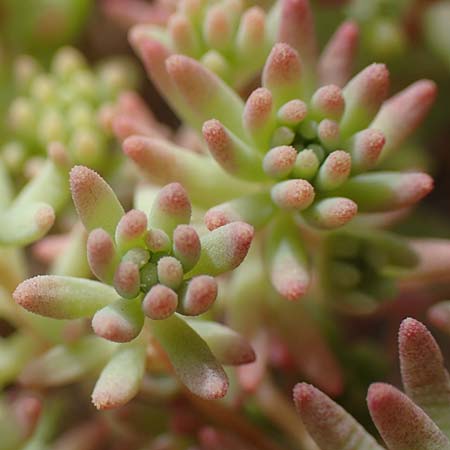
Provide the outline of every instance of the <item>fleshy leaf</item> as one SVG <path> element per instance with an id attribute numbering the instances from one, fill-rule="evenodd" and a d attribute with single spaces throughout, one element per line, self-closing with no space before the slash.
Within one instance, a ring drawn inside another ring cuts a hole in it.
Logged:
<path id="1" fill-rule="evenodd" d="M 119 299 L 99 310 L 95 314 L 92 320 L 92 327 L 95 333 L 99 336 L 114 342 L 126 342 L 130 341 L 138 336 L 142 328 L 144 322 L 144 318 L 142 314 L 140 299 Z"/>
<path id="2" fill-rule="evenodd" d="M 417 405 L 421 407 L 449 438 L 450 432 L 450 382 L 449 375 L 444 366 L 442 353 L 432 335 L 423 324 L 411 318 L 407 318 L 401 323 L 399 334 L 399 354 L 403 385 L 406 393 Z"/>
<path id="3" fill-rule="evenodd" d="M 321 54 L 318 65 L 318 72 L 320 81 L 322 85 L 333 84 L 343 87 L 350 78 L 354 61 L 356 55 L 359 33 L 358 27 L 356 23 L 351 21 L 346 21 L 336 31 L 330 39 L 327 45 Z"/>
<path id="4" fill-rule="evenodd" d="M 15 333 L 5 338 L 0 338 L 0 386 L 1 388 L 8 383 L 13 382 L 25 365 L 37 350 L 39 344 L 33 336 L 20 332 L 15 332 Z"/>
<path id="5" fill-rule="evenodd" d="M 269 192 L 262 191 L 248 196 L 240 197 L 225 203 L 216 206 L 210 209 L 206 214 L 204 220 L 206 225 L 209 230 L 213 230 L 229 223 L 239 221 L 247 223 L 258 229 L 262 228 L 272 217 L 276 210 L 275 205 L 272 203 Z"/>
<path id="6" fill-rule="evenodd" d="M 113 355 L 105 367 L 96 383 L 92 396 L 92 401 L 97 409 L 108 409 L 120 407 L 128 402 L 138 393 L 145 371 L 146 354 L 145 347 L 141 342 L 121 346 Z"/>
<path id="7" fill-rule="evenodd" d="M 427 195 L 433 188 L 433 181 L 431 177 L 425 173 L 415 172 L 369 172 L 352 177 L 336 190 L 333 194 L 349 198 L 357 203 L 359 212 L 380 212 L 393 210 L 413 205 Z"/>
<path id="8" fill-rule="evenodd" d="M 214 118 L 205 122 L 202 128 L 202 132 L 206 142 L 212 155 L 222 168 L 232 175 L 245 180 L 253 180 L 260 181 L 266 178 L 262 170 L 262 156 L 222 125 L 223 124 Z"/>
<path id="9" fill-rule="evenodd" d="M 270 273 L 271 283 L 278 293 L 285 298 L 292 301 L 300 299 L 307 291 L 310 283 L 309 266 L 305 250 L 302 245 L 298 230 L 295 224 L 286 220 L 279 219 L 274 222 L 270 232 L 266 258 Z"/>
<path id="10" fill-rule="evenodd" d="M 153 203 L 149 216 L 149 225 L 154 228 L 161 229 L 170 236 L 178 225 L 185 224 L 189 224 L 191 216 L 191 204 L 186 191 L 182 185 L 178 183 L 170 183 L 162 188 L 158 193 Z"/>
<path id="11" fill-rule="evenodd" d="M 186 321 L 206 342 L 214 355 L 221 364 L 230 365 L 237 365 L 250 363 L 255 361 L 256 357 L 255 353 L 246 339 L 230 328 L 215 322 L 211 322 L 197 319 L 190 319 Z"/>
<path id="12" fill-rule="evenodd" d="M 192 153 L 165 140 L 138 136 L 134 136 L 124 140 L 123 147 L 124 153 L 132 159 L 140 169 L 150 176 L 152 181 L 162 184 L 175 181 L 181 183 L 188 192 L 193 202 L 201 206 L 211 207 L 220 202 L 226 201 L 239 196 L 249 191 L 250 185 L 231 176 L 224 172 L 211 158 Z"/>
<path id="13" fill-rule="evenodd" d="M 102 228 L 114 237 L 116 227 L 124 213 L 123 208 L 109 185 L 95 171 L 83 166 L 76 166 L 71 170 L 70 177 L 70 181 L 73 200 L 79 216 L 82 222 L 89 232 L 97 228 Z"/>
<path id="14" fill-rule="evenodd" d="M 425 118 L 429 111 L 436 97 L 437 91 L 436 85 L 433 81 L 427 80 L 421 80 L 414 83 L 385 102 L 369 127 L 381 130 L 386 138 L 386 143 L 381 154 L 381 158 L 385 158 L 394 151 L 398 149 L 407 137 L 414 132 Z"/>
<path id="15" fill-rule="evenodd" d="M 184 284 L 179 293 L 179 302 L 178 309 L 183 315 L 192 316 L 200 315 L 210 309 L 217 297 L 218 291 L 218 286 L 215 278 L 207 275 L 202 275 L 194 277 Z"/>
<path id="16" fill-rule="evenodd" d="M 450 442 L 431 419 L 425 413 L 421 408 L 417 406 L 404 394 L 392 386 L 381 383 L 375 383 L 370 386 L 367 399 L 368 405 L 372 418 L 388 448 L 394 450 L 446 450 L 450 449 Z"/>
<path id="17" fill-rule="evenodd" d="M 50 205 L 43 203 L 28 203 L 21 206 L 16 206 L 1 214 L 1 220 L 2 224 L 0 232 L 0 244 L 5 245 L 24 246 L 41 238 L 46 234 L 53 225 L 55 220 L 55 214 L 53 209 Z"/>
<path id="18" fill-rule="evenodd" d="M 329 197 L 315 202 L 312 206 L 302 213 L 302 215 L 307 221 L 320 228 L 329 229 L 337 228 L 346 224 L 357 214 L 358 208 L 357 204 L 351 200 L 341 197 Z"/>
<path id="19" fill-rule="evenodd" d="M 242 261 L 246 256 L 253 238 L 253 227 L 243 222 L 234 222 L 216 229 L 202 236 L 201 241 L 201 256 L 196 266 L 186 275 L 190 277 L 197 275 L 207 274 L 214 276 L 230 271 L 239 266 Z"/>
<path id="20" fill-rule="evenodd" d="M 388 95 L 389 85 L 389 73 L 385 65 L 381 64 L 372 64 L 364 69 L 349 81 L 343 90 L 346 106 L 344 114 L 340 123 L 342 136 L 346 137 L 367 127 L 378 111 L 382 103 Z"/>
<path id="21" fill-rule="evenodd" d="M 294 399 L 297 409 L 306 428 L 309 433 L 322 450 L 383 450 L 383 447 L 379 446 L 373 437 L 369 435 L 359 423 L 340 406 L 319 390 L 311 385 L 304 383 L 298 383 L 294 389 Z"/>
<path id="22" fill-rule="evenodd" d="M 119 297 L 113 288 L 102 283 L 86 279 L 64 276 L 50 275 L 48 276 L 37 276 L 24 281 L 16 289 L 13 295 L 15 301 L 21 306 L 27 310 L 44 316 L 61 319 L 73 319 L 85 317 L 91 317 L 96 311 L 112 302 Z"/>
<path id="23" fill-rule="evenodd" d="M 207 69 L 200 63 L 188 57 L 181 55 L 173 55 L 168 58 L 166 62 L 166 67 L 170 77 L 187 104 L 191 107 L 191 116 L 202 123 L 210 119 L 215 118 L 220 121 L 228 128 L 239 137 L 244 138 L 245 136 L 241 121 L 244 105 L 242 101 L 236 93 L 232 90 L 218 77 Z"/>
<path id="24" fill-rule="evenodd" d="M 20 381 L 27 386 L 45 387 L 58 386 L 64 385 L 78 380 L 85 376 L 105 363 L 116 344 L 100 339 L 94 336 L 86 336 L 72 344 L 56 346 L 34 360 L 26 366 L 20 377 Z"/>
<path id="25" fill-rule="evenodd" d="M 228 380 L 226 375 L 222 368 L 213 355 L 205 342 L 187 323 L 176 314 L 162 321 L 152 321 L 151 326 L 152 332 L 161 344 L 167 354 L 178 376 L 190 391 L 199 396 L 206 399 L 215 399 L 223 397 L 226 393 L 228 388 Z"/>
<path id="26" fill-rule="evenodd" d="M 49 205 L 55 210 L 59 212 L 66 203 L 69 197 L 68 173 L 70 164 L 67 158 L 66 150 L 58 143 L 53 143 L 49 149 L 49 158 L 37 176 L 36 176 L 29 182 L 24 187 L 13 202 L 12 206 L 17 207 L 22 207 L 29 204 L 39 202 L 43 202 Z"/>

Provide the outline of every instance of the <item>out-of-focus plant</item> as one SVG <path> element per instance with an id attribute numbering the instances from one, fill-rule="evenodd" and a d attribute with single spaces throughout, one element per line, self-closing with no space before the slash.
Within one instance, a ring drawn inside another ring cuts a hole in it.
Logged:
<path id="1" fill-rule="evenodd" d="M 91 8 L 92 4 L 91 0 L 38 0 L 31 2 L 18 2 L 14 0 L 0 0 L 0 24 L 2 31 L 1 42 L 13 53 L 29 52 L 38 55 L 48 55 L 60 46 L 70 43 L 79 35 Z"/>
<path id="2" fill-rule="evenodd" d="M 15 79 L 17 95 L 10 105 L 7 118 L 10 129 L 10 139 L 2 148 L 3 159 L 13 172 L 24 170 L 24 164 L 36 164 L 35 157 L 45 156 L 46 149 L 53 142 L 58 142 L 64 145 L 74 163 L 87 164 L 95 168 L 105 168 L 112 158 L 108 149 L 110 138 L 102 122 L 102 113 L 118 96 L 122 92 L 135 84 L 133 68 L 124 61 L 106 61 L 95 69 L 91 70 L 82 54 L 76 49 L 67 47 L 59 50 L 52 59 L 50 72 L 44 71 L 36 60 L 27 56 L 17 58 L 15 65 Z"/>
<path id="3" fill-rule="evenodd" d="M 121 154 L 111 150 L 112 141 L 106 118 L 112 102 L 128 87 L 135 83 L 133 68 L 121 60 L 106 62 L 98 67 L 96 72 L 91 71 L 80 52 L 72 48 L 62 48 L 53 58 L 51 72 L 44 72 L 34 58 L 24 56 L 17 59 L 15 67 L 15 76 L 18 94 L 9 107 L 7 118 L 9 127 L 7 141 L 2 145 L 1 152 L 2 168 L 1 172 L 3 201 L 1 214 L 10 218 L 5 224 L 0 241 L 2 245 L 25 245 L 42 237 L 54 223 L 54 215 L 65 207 L 70 196 L 69 191 L 68 172 L 74 163 L 83 163 L 110 173 L 117 165 Z M 14 196 L 17 187 L 21 191 Z"/>

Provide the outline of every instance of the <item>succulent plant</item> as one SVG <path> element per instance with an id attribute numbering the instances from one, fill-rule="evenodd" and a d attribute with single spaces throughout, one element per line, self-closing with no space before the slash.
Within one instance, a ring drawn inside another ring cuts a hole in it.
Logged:
<path id="1" fill-rule="evenodd" d="M 185 320 L 178 313 L 187 316 L 197 316 L 206 312 L 216 299 L 218 287 L 213 277 L 236 268 L 246 255 L 253 235 L 252 226 L 237 222 L 199 237 L 195 229 L 190 225 L 191 206 L 185 190 L 180 184 L 174 183 L 166 186 L 158 193 L 147 216 L 143 211 L 136 209 L 125 212 L 109 185 L 94 171 L 82 166 L 74 166 L 70 176 L 72 196 L 80 219 L 89 233 L 87 244 L 87 256 L 90 268 L 101 282 L 61 275 L 38 276 L 22 282 L 13 293 L 16 302 L 28 310 L 50 318 L 63 319 L 91 318 L 94 333 L 108 341 L 99 341 L 89 334 L 73 344 L 73 348 L 59 351 L 73 352 L 77 360 L 73 368 L 77 375 L 101 364 L 102 360 L 111 356 L 100 376 L 93 393 L 93 403 L 100 409 L 116 407 L 127 402 L 137 393 L 144 374 L 147 340 L 149 331 L 163 347 L 179 377 L 191 391 L 206 398 L 216 398 L 225 395 L 228 384 L 225 373 L 213 355 L 226 364 L 240 364 L 250 362 L 254 357 L 252 349 L 236 333 L 222 325 L 206 321 Z M 53 349 L 28 368 L 29 377 L 34 379 L 51 363 L 63 363 L 64 358 L 55 358 L 57 349 Z M 151 319 L 147 329 L 143 331 L 145 317 Z M 102 353 L 102 358 L 91 351 L 94 346 Z M 212 347 L 212 354 L 205 341 Z"/>
<path id="2" fill-rule="evenodd" d="M 198 60 L 205 66 L 235 87 L 245 87 L 258 73 L 270 49 L 273 40 L 271 22 L 276 14 L 275 8 L 270 12 L 266 14 L 262 8 L 255 6 L 245 9 L 244 4 L 241 0 L 224 0 L 219 2 L 211 1 L 182 1 L 178 3 L 176 11 L 169 17 L 166 27 L 150 26 L 145 24 L 136 26 L 132 29 L 131 38 L 135 43 L 149 36 L 161 50 L 172 53 L 181 53 Z"/>
<path id="3" fill-rule="evenodd" d="M 324 241 L 318 262 L 320 277 L 320 289 L 333 305 L 343 311 L 351 313 L 366 313 L 376 310 L 381 302 L 395 298 L 398 293 L 397 281 L 402 274 L 407 273 L 409 278 L 414 279 L 414 275 L 408 272 L 417 267 L 420 257 L 414 246 L 395 234 L 379 230 L 367 230 L 363 228 L 350 228 L 331 232 Z M 418 268 L 417 273 L 424 272 Z"/>
<path id="4" fill-rule="evenodd" d="M 450 330 L 450 235 L 438 201 L 446 202 L 444 183 L 446 132 L 434 117 L 446 118 L 436 107 L 429 123 L 421 127 L 436 98 L 436 83 L 419 77 L 433 76 L 444 100 L 447 88 L 443 68 L 423 52 L 425 41 L 445 61 L 447 0 L 432 2 L 350 1 L 264 0 L 101 0 L 89 16 L 79 50 L 65 46 L 54 53 L 54 43 L 73 38 L 88 0 L 38 1 L 29 6 L 0 1 L 0 22 L 6 21 L 8 31 L 0 44 L 0 114 L 8 110 L 0 148 L 0 450 L 321 450 L 334 449 L 450 450 L 448 377 L 438 345 L 425 326 L 413 318 L 404 319 L 399 332 L 400 366 L 405 395 L 391 384 L 375 383 L 369 387 L 368 412 L 362 399 L 373 380 L 396 381 L 393 344 L 400 320 L 408 316 L 426 318 L 443 333 L 443 346 Z M 137 81 L 135 65 L 116 59 L 96 64 L 101 55 L 117 54 L 126 45 L 123 29 L 161 99 L 147 83 L 139 93 L 131 91 Z M 411 211 L 433 188 L 431 160 L 439 161 L 436 193 L 422 207 Z M 27 49 L 33 57 L 16 55 L 18 48 Z M 59 23 L 47 10 L 63 12 Z M 342 16 L 350 18 L 329 35 Z M 14 89 L 10 88 L 7 73 L 13 73 Z M 411 146 L 420 128 L 426 131 Z M 394 67 L 392 78 L 383 61 Z"/>
<path id="5" fill-rule="evenodd" d="M 189 190 L 195 204 L 205 207 L 213 206 L 205 216 L 206 225 L 211 230 L 236 220 L 246 221 L 259 229 L 269 223 L 270 276 L 274 287 L 281 295 L 292 300 L 300 298 L 307 290 L 309 283 L 306 252 L 295 221 L 300 221 L 317 228 L 332 229 L 346 225 L 358 213 L 376 213 L 393 211 L 413 205 L 432 189 L 432 180 L 428 175 L 418 172 L 401 173 L 383 168 L 382 162 L 398 149 L 424 118 L 434 100 L 436 89 L 433 82 L 426 80 L 419 81 L 388 100 L 389 74 L 384 64 L 372 64 L 349 81 L 357 37 L 357 28 L 351 23 L 342 24 L 318 59 L 311 15 L 307 2 L 286 0 L 276 5 L 280 43 L 273 47 L 262 70 L 262 87 L 253 91 L 245 102 L 216 75 L 201 63 L 185 55 L 172 55 L 143 25 L 132 30 L 131 39 L 144 62 L 150 77 L 182 118 L 195 129 L 201 129 L 211 155 L 226 173 L 235 178 L 234 182 L 220 173 L 209 158 L 187 152 L 165 140 L 148 137 L 131 136 L 123 142 L 124 151 L 152 179 L 160 182 L 179 181 Z M 211 177 L 197 177 L 198 172 L 215 174 Z M 301 17 L 302 33 L 295 27 Z"/>
<path id="6" fill-rule="evenodd" d="M 38 0 L 30 4 L 26 4 L 12 0 L 1 0 L 0 7 L 2 11 L 1 24 L 3 32 L 1 41 L 10 51 L 21 52 L 29 52 L 40 55 L 45 55 L 54 50 L 58 47 L 69 43 L 77 37 L 90 11 L 93 2 L 89 0 L 64 0 L 60 1 L 48 0 Z"/>
<path id="7" fill-rule="evenodd" d="M 373 420 L 381 436 L 390 450 L 429 450 L 450 448 L 448 416 L 449 400 L 449 375 L 443 364 L 443 358 L 437 343 L 424 325 L 409 317 L 402 322 L 399 333 L 399 351 L 402 379 L 406 395 L 391 385 L 380 383 L 373 383 L 369 388 L 367 402 Z M 322 450 L 357 449 L 382 449 L 375 439 L 371 436 L 344 410 L 329 398 L 311 385 L 301 383 L 294 388 L 294 400 L 303 422 L 311 435 Z"/>
<path id="8" fill-rule="evenodd" d="M 15 76 L 17 88 L 17 96 L 10 105 L 8 115 L 11 132 L 10 139 L 2 148 L 3 160 L 15 171 L 23 170 L 24 163 L 30 164 L 30 159 L 42 157 L 51 143 L 58 142 L 64 145 L 74 163 L 84 163 L 96 168 L 104 168 L 110 158 L 107 149 L 110 137 L 101 122 L 101 112 L 113 102 L 120 93 L 133 85 L 133 75 L 129 67 L 122 61 L 109 61 L 99 66 L 95 72 L 90 69 L 84 57 L 78 50 L 69 47 L 61 49 L 53 56 L 50 72 L 43 71 L 36 60 L 27 56 L 19 57 L 15 64 Z"/>
<path id="9" fill-rule="evenodd" d="M 70 197 L 68 174 L 71 166 L 79 161 L 109 173 L 114 169 L 120 155 L 111 153 L 110 149 L 112 136 L 105 121 L 112 103 L 116 97 L 134 82 L 134 76 L 122 60 L 106 62 L 94 74 L 89 68 L 82 54 L 74 48 L 62 48 L 53 58 L 51 72 L 45 73 L 34 58 L 22 56 L 17 59 L 15 69 L 18 94 L 9 107 L 8 116 L 9 130 L 6 141 L 1 149 L 2 216 L 8 218 L 0 234 L 0 244 L 7 246 L 26 245 L 43 237 L 55 223 L 55 217 L 67 204 Z"/>

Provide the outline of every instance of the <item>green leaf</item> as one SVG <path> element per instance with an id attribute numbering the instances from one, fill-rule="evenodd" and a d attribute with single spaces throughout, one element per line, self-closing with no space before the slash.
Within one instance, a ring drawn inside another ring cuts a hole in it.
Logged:
<path id="1" fill-rule="evenodd" d="M 146 352 L 146 346 L 141 342 L 137 342 L 130 344 L 122 345 L 114 354 L 103 370 L 95 386 L 92 396 L 92 401 L 97 409 L 109 409 L 119 407 L 125 404 L 133 398 L 138 392 L 145 372 Z"/>
<path id="2" fill-rule="evenodd" d="M 32 312 L 48 317 L 60 319 L 73 319 L 85 317 L 89 318 L 98 310 L 111 303 L 119 297 L 116 291 L 111 287 L 96 281 L 80 278 L 52 275 L 38 276 L 29 279 L 21 283 L 16 289 L 13 295 L 15 301 L 24 308 Z"/>
<path id="3" fill-rule="evenodd" d="M 164 320 L 151 322 L 151 331 L 158 340 L 166 352 L 175 370 L 182 383 L 193 393 L 205 399 L 215 399 L 223 397 L 226 393 L 228 388 L 228 379 L 222 367 L 215 358 L 205 342 L 183 319 L 176 314 Z"/>
<path id="4" fill-rule="evenodd" d="M 55 346 L 47 352 L 35 359 L 26 366 L 20 377 L 20 381 L 27 386 L 45 387 L 60 386 L 80 380 L 86 375 L 102 366 L 108 359 L 112 351 L 117 345 L 105 340 L 97 338 L 96 336 L 86 336 L 76 342 L 71 344 Z"/>

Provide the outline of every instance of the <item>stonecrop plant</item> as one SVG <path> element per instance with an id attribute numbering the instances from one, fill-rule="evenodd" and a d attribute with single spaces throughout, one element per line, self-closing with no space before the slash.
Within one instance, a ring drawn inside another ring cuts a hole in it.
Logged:
<path id="1" fill-rule="evenodd" d="M 448 132 L 445 110 L 450 84 L 440 65 L 448 60 L 447 0 L 433 2 L 266 0 L 101 0 L 39 1 L 31 8 L 0 0 L 0 22 L 8 33 L 0 37 L 0 337 L 0 450 L 428 450 L 450 449 L 449 377 L 444 365 L 450 330 L 450 238 L 446 188 Z M 398 388 L 395 342 L 397 327 L 403 393 Z"/>
<path id="2" fill-rule="evenodd" d="M 184 188 L 175 182 L 166 186 L 157 194 L 148 216 L 141 210 L 133 209 L 126 213 L 111 189 L 97 173 L 83 166 L 75 166 L 71 172 L 70 180 L 73 200 L 80 219 L 89 233 L 87 240 L 87 257 L 91 270 L 101 282 L 75 277 L 52 275 L 32 278 L 20 284 L 12 295 L 18 304 L 32 312 L 56 319 L 69 319 L 92 318 L 92 328 L 96 335 L 109 341 L 129 345 L 105 347 L 115 352 L 101 373 L 92 397 L 94 404 L 101 409 L 116 407 L 131 399 L 137 392 L 144 374 L 146 340 L 143 328 L 145 316 L 151 320 L 149 325 L 152 335 L 165 350 L 178 375 L 191 391 L 205 398 L 216 398 L 225 396 L 228 383 L 225 373 L 214 357 L 213 352 L 225 364 L 242 364 L 254 361 L 254 353 L 250 346 L 233 331 L 222 325 L 207 321 L 184 320 L 176 312 L 188 317 L 205 313 L 215 301 L 218 289 L 217 283 L 213 277 L 233 269 L 239 265 L 247 253 L 253 234 L 252 226 L 237 222 L 208 233 L 200 239 L 195 229 L 190 226 L 191 206 Z M 212 351 L 204 343 L 211 341 Z M 52 358 L 45 363 L 51 368 Z"/>
<path id="3" fill-rule="evenodd" d="M 270 222 L 267 240 L 271 242 L 270 271 L 273 286 L 284 297 L 294 301 L 306 293 L 310 280 L 306 254 L 295 220 L 316 228 L 331 229 L 347 225 L 358 213 L 382 213 L 410 207 L 432 190 L 432 179 L 426 174 L 414 171 L 400 172 L 389 169 L 389 155 L 396 151 L 422 121 L 433 102 L 436 90 L 434 83 L 427 80 L 419 81 L 388 100 L 389 76 L 387 68 L 381 64 L 372 64 L 350 79 L 358 32 L 355 24 L 346 23 L 337 31 L 320 57 L 317 52 L 311 13 L 304 2 L 287 1 L 273 7 L 280 43 L 275 44 L 261 70 L 262 87 L 253 91 L 245 102 L 220 78 L 206 67 L 188 56 L 174 54 L 152 35 L 153 27 L 137 26 L 130 35 L 152 79 L 177 112 L 194 128 L 201 129 L 208 150 L 224 171 L 243 182 L 233 184 L 234 192 L 225 186 L 228 181 L 217 176 L 198 178 L 199 167 L 206 172 L 213 163 L 206 157 L 192 155 L 162 139 L 130 136 L 123 144 L 124 152 L 154 179 L 163 182 L 177 180 L 185 185 L 202 207 L 214 205 L 205 215 L 206 227 L 212 229 L 237 220 L 245 221 L 260 229 Z M 203 194 L 206 189 L 213 195 L 211 183 L 215 184 L 216 198 L 211 199 Z M 304 28 L 296 27 L 300 20 Z"/>

